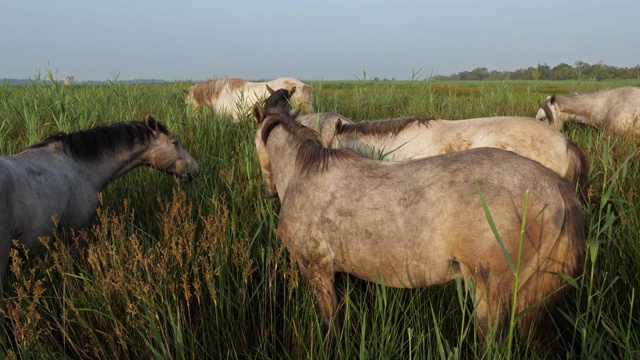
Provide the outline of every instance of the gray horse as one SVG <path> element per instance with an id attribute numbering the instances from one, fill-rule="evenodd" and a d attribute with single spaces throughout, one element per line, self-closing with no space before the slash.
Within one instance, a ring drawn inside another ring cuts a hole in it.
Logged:
<path id="1" fill-rule="evenodd" d="M 59 229 L 87 229 L 93 219 L 99 202 L 98 193 L 110 183 L 138 166 L 145 165 L 184 179 L 198 174 L 198 164 L 180 145 L 177 138 L 149 114 L 144 122 L 126 122 L 108 126 L 102 126 L 74 133 L 54 135 L 16 155 L 0 157 L 0 283 L 4 279 L 13 238 L 29 249 L 39 247 L 39 236 L 51 236 L 56 222 Z"/>

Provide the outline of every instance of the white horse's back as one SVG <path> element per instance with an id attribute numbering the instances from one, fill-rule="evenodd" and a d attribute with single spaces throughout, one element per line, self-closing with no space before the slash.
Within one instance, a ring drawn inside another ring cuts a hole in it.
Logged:
<path id="1" fill-rule="evenodd" d="M 365 157 L 390 161 L 416 159 L 482 147 L 493 147 L 511 151 L 541 163 L 572 182 L 584 191 L 588 190 L 588 181 L 589 165 L 585 155 L 568 139 L 552 128 L 532 118 L 520 117 L 492 117 L 461 120 L 438 120 L 419 118 L 406 118 L 370 121 L 343 125 L 336 129 L 335 138 L 332 142 L 333 147 L 348 148 Z"/>

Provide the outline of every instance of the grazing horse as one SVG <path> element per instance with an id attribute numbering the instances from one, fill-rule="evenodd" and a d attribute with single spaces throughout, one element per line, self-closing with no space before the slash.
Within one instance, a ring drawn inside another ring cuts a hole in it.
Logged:
<path id="1" fill-rule="evenodd" d="M 584 153 L 570 140 L 554 129 L 531 118 L 521 117 L 494 117 L 459 120 L 439 120 L 411 117 L 394 119 L 346 123 L 336 122 L 335 137 L 327 145 L 336 148 L 348 148 L 362 156 L 390 161 L 414 159 L 482 147 L 493 147 L 511 151 L 523 156 L 539 162 L 568 180 L 577 188 L 583 199 L 586 199 L 589 185 L 589 163 Z"/>
<path id="2" fill-rule="evenodd" d="M 562 96 L 553 95 L 546 98 L 541 104 L 535 119 L 547 122 L 560 131 L 563 127 L 565 122 L 572 119 L 580 123 L 593 126 L 620 135 L 640 136 L 640 86 L 625 86 L 621 87 L 599 89 Z"/>
<path id="3" fill-rule="evenodd" d="M 194 107 L 207 106 L 212 107 L 217 113 L 230 115 L 236 123 L 239 118 L 249 113 L 252 103 L 265 99 L 269 94 L 266 85 L 273 89 L 285 89 L 290 90 L 295 87 L 296 89 L 295 94 L 291 94 L 295 102 L 302 105 L 304 112 L 313 113 L 313 102 L 314 92 L 312 87 L 296 79 L 288 77 L 284 77 L 266 82 L 251 82 L 238 78 L 219 78 L 200 83 L 183 90 L 185 94 L 185 104 L 190 104 Z"/>
<path id="4" fill-rule="evenodd" d="M 518 320 L 521 337 L 525 339 L 546 312 L 538 303 L 554 304 L 567 289 L 558 273 L 576 277 L 582 264 L 585 238 L 582 209 L 569 182 L 539 163 L 505 150 L 493 148 L 480 148 L 409 161 L 383 162 L 364 158 L 344 149 L 330 149 L 322 145 L 315 132 L 294 120 L 299 108 L 290 113 L 284 109 L 272 108 L 265 112 L 256 102 L 253 111 L 258 127 L 254 138 L 266 193 L 281 200 L 277 233 L 298 264 L 301 275 L 310 285 L 326 330 L 340 325 L 336 318 L 338 305 L 334 283 L 335 272 L 350 273 L 360 278 L 393 287 L 412 288 L 442 284 L 460 276 L 475 282 L 476 317 L 481 336 L 495 323 L 501 331 L 506 327 L 513 291 L 517 289 L 516 312 L 525 314 Z M 513 260 L 518 258 L 519 246 L 522 246 L 519 280 L 516 285 L 504 252 Z M 496 239 L 484 211 L 480 190 L 502 241 L 502 246 Z M 544 342 L 544 332 L 534 332 L 534 336 Z M 529 195 L 526 213 L 522 210 L 527 191 Z"/>
<path id="5" fill-rule="evenodd" d="M 110 183 L 138 166 L 145 165 L 184 179 L 198 174 L 198 164 L 180 145 L 175 136 L 168 131 L 164 125 L 148 115 L 145 122 L 125 122 L 107 126 L 102 126 L 74 133 L 53 135 L 15 155 L 0 157 L 0 285 L 5 274 L 13 238 L 29 249 L 39 246 L 39 236 L 52 236 L 55 225 L 62 230 L 76 230 L 87 229 L 93 219 L 99 202 L 98 193 Z"/>
<path id="6" fill-rule="evenodd" d="M 539 162 L 567 179 L 578 188 L 583 200 L 587 198 L 589 183 L 589 163 L 584 153 L 570 140 L 557 131 L 531 118 L 521 117 L 494 117 L 459 120 L 439 120 L 417 117 L 399 118 L 369 121 L 354 123 L 339 115 L 332 113 L 309 114 L 296 120 L 317 131 L 324 146 L 328 147 L 349 149 L 364 157 L 380 160 L 394 161 L 420 158 L 481 147 L 493 147 L 512 151 Z M 276 97 L 287 95 L 274 93 L 266 100 L 272 103 L 277 103 Z M 287 103 L 279 102 L 284 110 L 290 109 Z"/>

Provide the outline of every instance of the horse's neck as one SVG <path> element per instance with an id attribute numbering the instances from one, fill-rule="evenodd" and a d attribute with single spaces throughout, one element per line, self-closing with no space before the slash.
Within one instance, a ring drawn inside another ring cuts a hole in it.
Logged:
<path id="1" fill-rule="evenodd" d="M 136 146 L 131 149 L 124 148 L 118 150 L 114 153 L 105 153 L 95 160 L 81 160 L 82 166 L 86 177 L 99 188 L 103 188 L 120 177 L 139 166 L 149 164 L 149 160 L 144 157 L 147 148 L 143 146 Z"/>
<path id="2" fill-rule="evenodd" d="M 574 117 L 576 121 L 582 123 L 590 125 L 601 125 L 604 120 L 603 115 L 605 104 L 608 100 L 607 94 L 590 93 L 573 96 L 563 97 L 557 99 L 557 104 L 560 115 L 565 120 Z"/>
<path id="3" fill-rule="evenodd" d="M 337 135 L 334 141 L 333 147 L 350 149 L 362 156 L 369 158 L 380 160 L 384 158 L 388 160 L 405 160 L 413 157 L 425 151 L 424 147 L 430 145 L 431 132 L 426 129 L 422 128 L 417 123 L 409 126 L 396 134 L 388 133 L 383 134 L 365 135 L 350 134 L 346 135 Z"/>
<path id="4" fill-rule="evenodd" d="M 386 150 L 389 145 L 388 143 L 390 139 L 389 135 L 369 135 L 347 134 L 339 134 L 334 137 L 332 145 L 333 148 L 337 148 L 350 149 L 361 156 L 369 158 L 379 158 Z"/>
<path id="5" fill-rule="evenodd" d="M 292 136 L 280 126 L 272 130 L 267 142 L 267 149 L 271 163 L 273 180 L 275 183 L 277 191 L 281 201 L 291 180 L 295 176 L 296 166 L 296 158 L 299 141 Z"/>

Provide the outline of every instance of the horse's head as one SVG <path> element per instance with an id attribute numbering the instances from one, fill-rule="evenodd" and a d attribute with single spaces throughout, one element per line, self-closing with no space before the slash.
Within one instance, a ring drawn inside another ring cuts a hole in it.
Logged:
<path id="1" fill-rule="evenodd" d="M 541 104 L 536 116 L 536 120 L 543 121 L 555 127 L 557 129 L 561 131 L 563 124 L 558 115 L 558 111 L 556 99 L 556 95 L 552 95 L 547 97 Z"/>
<path id="2" fill-rule="evenodd" d="M 302 106 L 302 112 L 309 114 L 314 113 L 313 102 L 314 92 L 312 87 L 308 85 L 304 84 L 304 85 L 298 87 L 295 93 L 291 89 L 291 95 L 295 102 L 297 104 Z"/>
<path id="3" fill-rule="evenodd" d="M 276 197 L 278 194 L 274 178 L 271 161 L 271 158 L 267 150 L 264 134 L 272 128 L 266 129 L 268 127 L 275 127 L 280 122 L 270 121 L 265 121 L 269 116 L 266 110 L 261 107 L 259 103 L 255 102 L 253 109 L 253 115 L 258 126 L 254 141 L 257 151 L 262 174 L 265 193 L 270 197 Z M 296 118 L 300 111 L 299 105 L 297 108 L 290 112 L 291 118 Z"/>
<path id="4" fill-rule="evenodd" d="M 285 88 L 274 90 L 267 84 L 266 87 L 270 95 L 264 102 L 264 107 L 263 112 L 267 112 L 270 108 L 276 108 L 283 109 L 287 111 L 291 111 L 290 100 L 292 95 L 296 93 L 296 87 L 294 86 L 289 90 Z"/>
<path id="5" fill-rule="evenodd" d="M 199 172 L 198 164 L 192 156 L 187 151 L 183 149 L 174 135 L 160 127 L 157 121 L 151 115 L 147 115 L 145 120 L 147 128 L 152 132 L 152 137 L 145 155 L 149 166 L 158 170 L 163 171 L 178 177 L 182 180 L 197 176 Z"/>
<path id="6" fill-rule="evenodd" d="M 192 99 L 190 88 L 185 88 L 187 89 L 183 89 L 184 97 L 184 103 L 186 104 L 190 104 L 191 102 L 191 97 Z"/>

